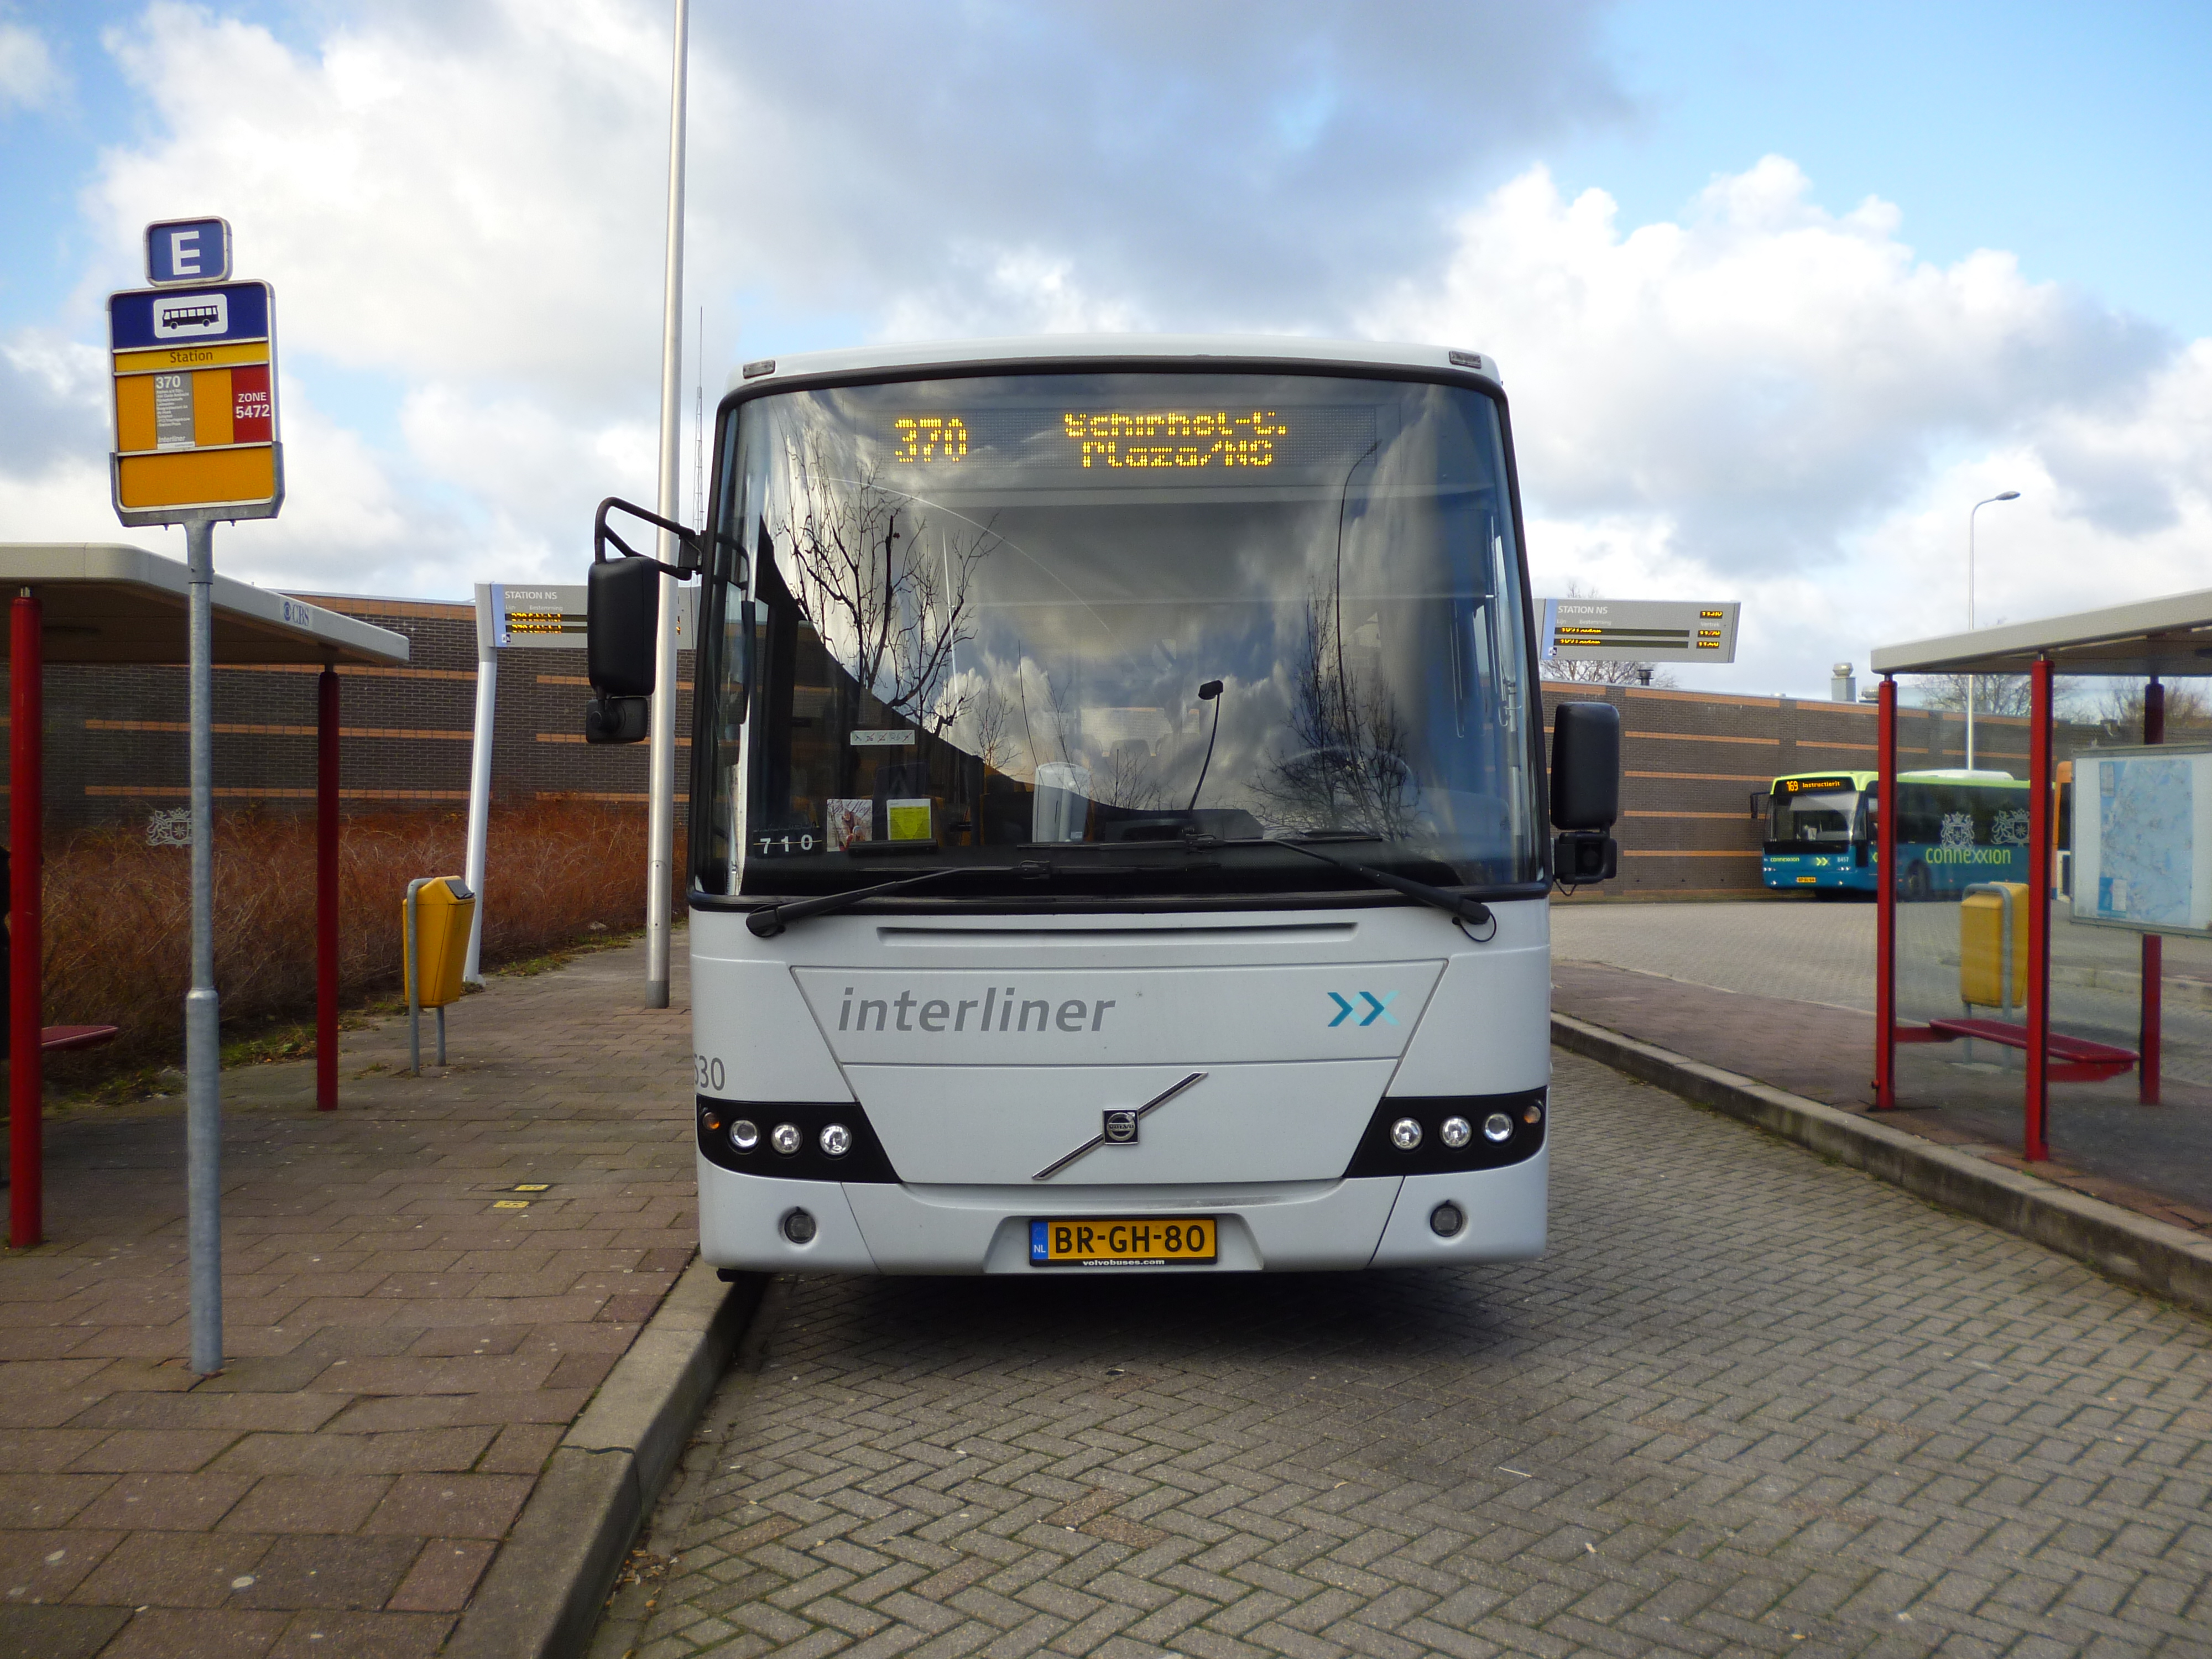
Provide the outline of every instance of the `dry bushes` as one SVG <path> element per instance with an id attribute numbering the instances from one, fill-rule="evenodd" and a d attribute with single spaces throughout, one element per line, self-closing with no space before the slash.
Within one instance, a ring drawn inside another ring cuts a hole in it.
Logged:
<path id="1" fill-rule="evenodd" d="M 117 1044 L 57 1068 L 70 1075 L 153 1060 L 181 1060 L 182 1001 L 190 977 L 189 849 L 148 845 L 142 824 L 77 831 L 55 840 L 44 874 L 46 1024 L 115 1024 L 124 1033 Z M 488 836 L 485 964 L 513 960 L 576 941 L 600 927 L 619 932 L 644 923 L 645 815 L 584 802 L 495 805 Z M 315 844 L 313 817 L 245 812 L 219 816 L 216 841 L 216 979 L 226 1025 L 312 1017 L 314 996 Z M 465 822 L 459 813 L 390 812 L 348 817 L 340 840 L 341 998 L 349 1004 L 399 986 L 402 897 L 416 876 L 459 875 L 465 864 Z"/>

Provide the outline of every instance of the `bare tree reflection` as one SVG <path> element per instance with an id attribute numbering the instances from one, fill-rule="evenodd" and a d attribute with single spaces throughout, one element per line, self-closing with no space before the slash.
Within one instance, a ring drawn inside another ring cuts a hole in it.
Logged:
<path id="1" fill-rule="evenodd" d="M 1264 760 L 1249 787 L 1268 818 L 1284 829 L 1306 832 L 1348 831 L 1389 839 L 1402 839 L 1412 829 L 1416 795 L 1413 770 L 1404 757 L 1407 732 L 1382 673 L 1379 629 L 1371 645 L 1364 637 L 1371 625 L 1356 627 L 1350 644 L 1343 638 L 1335 604 L 1318 593 L 1307 604 L 1304 636 L 1294 670 L 1294 687 L 1283 755 Z"/>
<path id="2" fill-rule="evenodd" d="M 1156 761 L 1149 745 L 1137 739 L 1112 743 L 1094 770 L 1094 794 L 1105 805 L 1145 811 L 1158 810 L 1164 805 L 1164 786 L 1158 775 Z"/>
<path id="3" fill-rule="evenodd" d="M 769 532 L 799 602 L 835 659 L 887 712 L 939 734 L 959 718 L 967 700 L 953 688 L 951 670 L 958 647 L 975 637 L 971 577 L 998 538 L 989 528 L 939 524 L 908 495 L 879 487 L 872 467 L 856 481 L 837 477 L 827 457 L 811 450 L 786 456 L 792 486 L 790 510 Z"/>

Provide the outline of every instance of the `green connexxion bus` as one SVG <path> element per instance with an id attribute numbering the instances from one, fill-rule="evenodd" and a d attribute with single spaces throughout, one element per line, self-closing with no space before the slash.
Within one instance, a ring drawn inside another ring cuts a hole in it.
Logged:
<path id="1" fill-rule="evenodd" d="M 1901 806 L 1896 850 L 1899 895 L 1912 899 L 1957 895 L 1972 883 L 2028 880 L 2028 784 L 2003 772 L 1948 769 L 1903 773 L 1898 778 Z M 1879 782 L 1874 772 L 1826 772 L 1778 776 L 1765 796 L 1752 796 L 1753 817 L 1765 821 L 1761 877 L 1766 887 L 1830 895 L 1839 892 L 1875 893 Z"/>

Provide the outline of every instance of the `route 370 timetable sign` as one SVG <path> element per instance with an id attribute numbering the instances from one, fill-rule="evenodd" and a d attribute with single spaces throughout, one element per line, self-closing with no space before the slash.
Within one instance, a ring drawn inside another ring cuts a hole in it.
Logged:
<path id="1" fill-rule="evenodd" d="M 283 474 L 277 417 L 273 291 L 264 282 L 240 281 L 191 283 L 157 271 L 163 286 L 112 294 L 109 299 L 115 445 L 110 462 L 115 507 L 125 525 L 174 523 L 189 517 L 230 520 L 274 517 L 283 497 Z"/>

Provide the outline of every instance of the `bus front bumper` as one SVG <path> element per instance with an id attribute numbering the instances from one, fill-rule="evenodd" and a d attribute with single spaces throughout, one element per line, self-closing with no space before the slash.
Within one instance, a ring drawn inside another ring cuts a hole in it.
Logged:
<path id="1" fill-rule="evenodd" d="M 1872 868 L 1858 865 L 1851 853 L 1817 854 L 1762 855 L 1762 878 L 1765 887 L 1783 890 L 1843 888 L 1873 890 Z"/>
<path id="2" fill-rule="evenodd" d="M 1522 1162 L 1499 1169 L 1435 1175 L 1185 1188 L 1090 1187 L 1040 1190 L 788 1180 L 733 1173 L 698 1158 L 702 1256 L 714 1267 L 763 1272 L 961 1274 L 1047 1272 L 1194 1273 L 1331 1270 L 1532 1260 L 1545 1249 L 1548 1146 Z M 1030 1221 L 1064 1217 L 1144 1218 L 1204 1215 L 1218 1221 L 1218 1259 L 1213 1264 L 1039 1269 L 1029 1261 Z M 1454 1232 L 1440 1235 L 1431 1218 L 1448 1201 L 1464 1219 Z M 789 1218 L 802 1211 L 812 1225 L 789 1226 Z"/>

